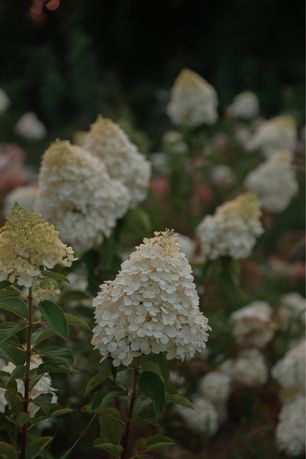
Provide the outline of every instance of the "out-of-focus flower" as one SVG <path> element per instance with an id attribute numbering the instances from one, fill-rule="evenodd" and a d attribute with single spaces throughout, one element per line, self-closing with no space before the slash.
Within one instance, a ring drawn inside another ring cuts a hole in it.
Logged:
<path id="1" fill-rule="evenodd" d="M 177 236 L 181 252 L 183 252 L 189 261 L 192 259 L 195 253 L 195 244 L 193 240 L 189 237 L 185 235 L 181 234 L 178 233 Z"/>
<path id="2" fill-rule="evenodd" d="M 150 164 L 141 153 L 139 153 L 135 145 L 130 141 L 125 133 L 119 126 L 111 120 L 103 117 L 98 117 L 97 121 L 92 125 L 90 130 L 85 139 L 83 147 L 92 154 L 101 160 L 105 167 L 110 177 L 119 181 L 125 186 L 129 193 L 129 206 L 133 207 L 146 198 L 148 190 L 151 173 L 151 168 Z"/>
<path id="3" fill-rule="evenodd" d="M 215 89 L 205 80 L 196 73 L 188 69 L 183 69 L 176 79 L 172 88 L 170 101 L 167 108 L 167 112 L 171 120 L 174 124 L 189 127 L 196 127 L 202 124 L 206 124 L 210 125 L 215 123 L 218 117 L 217 110 L 218 99 Z"/>
<path id="4" fill-rule="evenodd" d="M 218 414 L 215 408 L 212 403 L 200 396 L 194 396 L 192 400 L 193 405 L 194 409 L 188 407 L 182 406 L 177 406 L 177 411 L 184 420 L 189 429 L 198 433 L 205 434 L 209 436 L 213 435 L 217 432 L 219 425 L 218 418 Z"/>
<path id="5" fill-rule="evenodd" d="M 234 118 L 238 118 L 248 120 L 255 118 L 258 114 L 259 108 L 259 104 L 257 96 L 254 92 L 248 91 L 243 91 L 237 95 L 234 99 L 232 103 L 228 108 L 228 112 L 230 116 Z"/>
<path id="6" fill-rule="evenodd" d="M 150 188 L 151 192 L 157 196 L 163 196 L 167 195 L 170 191 L 170 187 L 169 180 L 165 178 L 161 177 L 154 177 L 153 179 L 152 177 L 150 184 Z"/>
<path id="7" fill-rule="evenodd" d="M 45 137 L 47 132 L 45 127 L 41 121 L 37 117 L 34 112 L 28 112 L 23 115 L 15 125 L 15 132 L 22 137 L 32 140 L 39 140 Z"/>
<path id="8" fill-rule="evenodd" d="M 279 150 L 286 150 L 293 151 L 297 140 L 296 120 L 291 116 L 283 116 L 278 116 L 262 123 L 258 127 L 249 142 L 248 149 L 252 151 L 253 150 L 260 149 L 266 157 L 269 157 Z"/>
<path id="9" fill-rule="evenodd" d="M 57 282 L 55 280 L 48 278 L 44 278 L 46 279 L 40 279 L 35 281 L 33 285 L 32 295 L 33 297 L 33 302 L 38 305 L 41 301 L 48 300 L 52 300 L 56 298 L 60 293 Z"/>
<path id="10" fill-rule="evenodd" d="M 163 142 L 166 144 L 173 144 L 180 143 L 183 139 L 183 137 L 181 133 L 177 131 L 175 131 L 171 130 L 173 131 L 168 131 L 164 134 L 163 138 Z"/>
<path id="11" fill-rule="evenodd" d="M 232 367 L 232 377 L 234 382 L 248 386 L 254 386 L 261 385 L 266 383 L 268 378 L 268 368 L 264 358 L 262 354 L 256 349 L 249 349 L 243 350 L 233 362 Z"/>
<path id="12" fill-rule="evenodd" d="M 300 343 L 288 351 L 284 357 L 273 367 L 272 372 L 273 377 L 278 381 L 284 391 L 283 395 L 285 398 L 291 394 L 291 392 L 300 391 L 305 391 L 305 340 Z"/>
<path id="13" fill-rule="evenodd" d="M 302 456 L 305 451 L 305 397 L 302 393 L 285 403 L 280 411 L 278 423 L 276 430 L 276 443 L 279 451 L 283 452 L 289 456 Z"/>
<path id="14" fill-rule="evenodd" d="M 223 149 L 227 146 L 229 139 L 228 135 L 226 133 L 222 132 L 218 132 L 213 138 L 213 146 L 218 149 Z M 207 150 L 207 148 L 205 152 L 206 154 Z"/>
<path id="15" fill-rule="evenodd" d="M 28 168 L 24 166 L 24 162 L 25 154 L 23 150 L 14 144 L 5 144 L 0 146 L 0 194 L 5 194 L 17 187 L 35 180 L 35 174 Z"/>
<path id="16" fill-rule="evenodd" d="M 51 403 L 57 403 L 57 397 L 55 389 L 52 386 L 52 382 L 50 377 L 48 373 L 44 373 L 41 377 L 36 383 L 30 390 L 29 396 L 33 400 L 43 394 L 51 394 L 52 396 Z M 6 390 L 1 387 L 0 390 L 0 412 L 4 413 L 8 403 L 5 397 Z M 40 357 L 35 354 L 31 355 L 30 369 L 32 370 L 39 367 L 43 362 Z M 10 362 L 1 369 L 1 370 L 11 375 L 16 368 L 16 366 L 11 362 Z M 29 412 L 31 417 L 33 418 L 38 410 L 39 410 L 39 406 L 32 402 L 29 402 Z M 24 397 L 24 382 L 18 378 L 16 381 L 17 385 L 17 389 L 20 394 Z"/>
<path id="17" fill-rule="evenodd" d="M 201 185 L 196 188 L 195 193 L 197 200 L 203 204 L 207 205 L 211 204 L 214 198 L 214 192 L 211 186 L 207 185 Z"/>
<path id="18" fill-rule="evenodd" d="M 266 302 L 260 301 L 256 301 L 238 310 L 231 314 L 231 318 L 233 322 L 233 330 L 235 338 L 238 344 L 246 346 L 250 346 L 263 347 L 271 340 L 274 334 L 275 325 L 272 319 L 272 308 Z"/>
<path id="19" fill-rule="evenodd" d="M 14 204 L 17 203 L 23 208 L 30 212 L 34 212 L 35 203 L 37 195 L 37 186 L 23 186 L 13 189 L 5 198 L 4 203 L 4 207 L 3 212 L 6 217 L 8 216 Z"/>
<path id="20" fill-rule="evenodd" d="M 1 89 L 0 90 L 0 115 L 4 113 L 7 110 L 11 103 L 10 100 L 5 92 Z"/>
<path id="21" fill-rule="evenodd" d="M 150 157 L 151 162 L 153 166 L 157 171 L 165 173 L 166 172 L 168 172 L 169 168 L 168 161 L 169 163 L 169 158 L 167 154 L 163 152 L 154 152 Z"/>
<path id="22" fill-rule="evenodd" d="M 250 172 L 246 179 L 245 184 L 248 189 L 256 194 L 261 202 L 262 208 L 270 212 L 275 213 L 280 212 L 286 209 L 292 199 L 296 194 L 298 190 L 298 183 L 292 165 L 292 153 L 283 151 L 275 154 L 254 170 Z"/>
<path id="23" fill-rule="evenodd" d="M 250 153 L 249 148 L 248 150 L 249 142 L 252 136 L 252 132 L 250 128 L 247 126 L 239 124 L 235 126 L 234 131 L 234 137 L 237 143 L 242 146 L 245 150 L 246 153 Z"/>
<path id="24" fill-rule="evenodd" d="M 231 384 L 231 379 L 228 375 L 221 371 L 212 371 L 203 377 L 200 381 L 199 386 L 199 390 L 203 397 L 213 403 L 218 402 L 226 402 L 230 394 Z"/>
<path id="25" fill-rule="evenodd" d="M 0 280 L 7 280 L 28 287 L 32 285 L 34 279 L 41 276 L 42 269 L 51 269 L 57 264 L 65 266 L 71 266 L 73 259 L 73 252 L 72 248 L 62 243 L 54 226 L 44 221 L 41 215 L 37 214 L 32 214 L 23 209 L 17 204 L 15 204 L 8 219 L 5 224 L 0 230 Z"/>
<path id="26" fill-rule="evenodd" d="M 55 141 L 44 154 L 39 177 L 39 189 L 35 208 L 42 213 L 46 219 L 56 225 L 63 240 L 70 243 L 76 251 L 83 252 L 102 242 L 104 236 L 109 237 L 116 224 L 117 219 L 123 216 L 127 210 L 129 202 L 129 191 L 118 181 L 110 178 L 103 163 L 97 158 L 79 147 L 73 145 L 67 141 Z"/>
<path id="27" fill-rule="evenodd" d="M 229 187 L 234 183 L 236 178 L 231 167 L 225 164 L 214 166 L 211 172 L 211 179 L 214 184 L 219 187 L 225 189 Z"/>
<path id="28" fill-rule="evenodd" d="M 179 245 L 175 236 L 169 231 L 155 234 L 154 238 L 144 240 L 121 266 L 121 270 L 114 280 L 103 284 L 100 292 L 94 300 L 95 316 L 96 325 L 94 329 L 92 343 L 99 351 L 103 359 L 112 356 L 114 366 L 129 365 L 135 357 L 144 354 L 157 354 L 165 352 L 167 359 L 181 359 L 190 358 L 197 352 L 205 350 L 209 328 L 206 317 L 199 310 L 199 298 L 193 280 L 191 268 L 185 255 L 180 252 Z"/>
<path id="29" fill-rule="evenodd" d="M 278 319 L 282 327 L 282 328 L 286 328 L 290 322 L 295 321 L 302 323 L 306 323 L 306 300 L 299 293 L 293 292 L 282 296 L 280 302 L 280 306 L 278 310 Z"/>
<path id="30" fill-rule="evenodd" d="M 217 208 L 215 215 L 205 217 L 198 227 L 197 232 L 201 245 L 203 255 L 209 259 L 215 259 L 222 256 L 230 256 L 236 259 L 243 258 L 247 258 L 250 254 L 258 236 L 262 234 L 263 230 L 260 220 L 261 213 L 259 202 L 255 195 L 247 193 L 237 197 L 237 198 L 224 204 Z"/>

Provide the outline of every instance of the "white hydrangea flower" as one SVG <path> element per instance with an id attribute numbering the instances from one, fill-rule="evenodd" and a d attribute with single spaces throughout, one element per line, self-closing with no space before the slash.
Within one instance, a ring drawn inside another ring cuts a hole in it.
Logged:
<path id="1" fill-rule="evenodd" d="M 199 386 L 199 391 L 204 397 L 206 399 L 214 403 L 227 401 L 230 394 L 231 384 L 231 378 L 222 371 L 212 371 L 204 376 L 200 381 Z"/>
<path id="2" fill-rule="evenodd" d="M 281 212 L 287 208 L 291 201 L 298 191 L 298 184 L 294 170 L 292 166 L 292 153 L 283 151 L 276 153 L 262 164 L 248 174 L 245 183 L 247 189 L 255 193 L 258 197 L 261 203 L 263 209 L 273 213 Z"/>
<path id="3" fill-rule="evenodd" d="M 21 186 L 16 188 L 6 195 L 4 202 L 3 214 L 6 218 L 8 216 L 13 206 L 16 202 L 25 209 L 30 212 L 34 212 L 35 203 L 37 195 L 37 186 Z"/>
<path id="4" fill-rule="evenodd" d="M 39 176 L 39 190 L 36 205 L 36 209 L 42 213 L 46 219 L 56 225 L 64 241 L 68 241 L 79 253 L 85 251 L 102 242 L 104 236 L 109 237 L 116 224 L 118 218 L 122 217 L 127 210 L 129 202 L 129 192 L 120 182 L 110 178 L 103 163 L 86 151 L 66 141 L 55 141 L 44 154 Z"/>
<path id="5" fill-rule="evenodd" d="M 260 149 L 266 157 L 270 157 L 276 152 L 280 150 L 286 150 L 293 151 L 297 140 L 296 120 L 291 116 L 278 116 L 269 120 L 265 121 L 259 125 L 249 142 L 248 149 L 252 151 L 253 150 Z"/>
<path id="6" fill-rule="evenodd" d="M 11 103 L 10 100 L 5 92 L 1 89 L 0 90 L 0 114 L 2 114 L 7 110 Z"/>
<path id="7" fill-rule="evenodd" d="M 130 141 L 125 133 L 118 124 L 107 118 L 99 117 L 92 126 L 84 141 L 83 148 L 101 160 L 105 167 L 110 177 L 119 181 L 125 186 L 129 193 L 130 201 L 128 206 L 133 207 L 146 198 L 148 191 L 151 174 L 151 168 L 150 164 L 141 153 L 139 153 L 136 146 Z"/>
<path id="8" fill-rule="evenodd" d="M 21 117 L 15 126 L 15 132 L 19 135 L 27 139 L 34 140 L 39 140 L 45 137 L 47 133 L 45 126 L 43 124 L 37 117 L 34 112 L 27 112 Z"/>
<path id="9" fill-rule="evenodd" d="M 272 338 L 274 334 L 275 326 L 272 317 L 272 308 L 266 302 L 260 301 L 256 301 L 238 310 L 231 314 L 231 318 L 233 322 L 233 330 L 235 338 L 238 344 L 246 346 L 253 346 L 261 348 L 267 344 Z"/>
<path id="10" fill-rule="evenodd" d="M 299 293 L 293 292 L 282 296 L 280 302 L 280 306 L 278 310 L 278 319 L 280 323 L 282 328 L 286 328 L 291 321 L 298 321 L 302 323 L 306 323 L 306 300 Z"/>
<path id="11" fill-rule="evenodd" d="M 195 244 L 193 240 L 187 236 L 179 233 L 177 233 L 177 238 L 179 243 L 180 249 L 185 255 L 189 261 L 193 258 L 195 251 Z"/>
<path id="12" fill-rule="evenodd" d="M 189 429 L 198 433 L 205 434 L 209 436 L 213 435 L 217 432 L 219 425 L 218 418 L 218 414 L 215 408 L 212 403 L 200 396 L 197 395 L 193 397 L 192 402 L 194 406 L 194 409 L 185 406 L 177 405 L 177 411 L 184 420 Z"/>
<path id="13" fill-rule="evenodd" d="M 103 360 L 109 356 L 113 358 L 113 365 L 117 367 L 121 363 L 126 366 L 130 364 L 134 358 L 143 354 L 158 354 L 164 352 L 168 359 L 181 359 L 190 358 L 197 352 L 205 350 L 209 328 L 207 318 L 199 311 L 199 298 L 193 280 L 191 268 L 185 255 L 180 252 L 176 237 L 169 231 L 159 233 L 155 233 L 155 237 L 144 240 L 121 266 L 121 270 L 114 280 L 103 284 L 98 295 L 94 300 L 96 326 L 93 331 L 92 344 L 99 350 Z"/>
<path id="14" fill-rule="evenodd" d="M 41 377 L 31 390 L 29 395 L 32 400 L 43 394 L 51 394 L 52 396 L 51 403 L 56 403 L 57 399 L 56 390 L 52 386 L 52 382 L 50 377 L 48 373 L 44 373 Z M 7 406 L 7 401 L 5 395 L 6 390 L 4 388 L 0 388 L 0 412 L 4 413 Z M 43 362 L 39 356 L 32 353 L 30 365 L 30 369 L 32 370 L 39 367 Z M 30 402 L 28 407 L 30 415 L 33 418 L 38 410 L 40 410 L 38 406 L 31 402 Z M 1 370 L 10 374 L 15 370 L 16 366 L 11 362 L 10 362 L 1 369 Z M 24 395 L 24 384 L 23 380 L 18 379 L 16 380 L 18 392 Z"/>
<path id="15" fill-rule="evenodd" d="M 232 103 L 228 108 L 228 112 L 232 118 L 238 118 L 248 120 L 255 118 L 258 114 L 259 110 L 259 103 L 257 95 L 251 91 L 244 91 L 236 95 Z"/>
<path id="16" fill-rule="evenodd" d="M 211 179 L 213 183 L 217 186 L 221 188 L 227 188 L 231 186 L 235 181 L 236 178 L 231 167 L 225 164 L 221 164 L 213 167 L 211 173 Z"/>
<path id="17" fill-rule="evenodd" d="M 304 455 L 305 449 L 305 396 L 302 394 L 298 394 L 295 398 L 291 399 L 284 404 L 280 412 L 278 423 L 276 430 L 276 443 L 279 451 L 283 452 L 289 456 L 300 456 Z"/>
<path id="18" fill-rule="evenodd" d="M 217 110 L 218 101 L 215 89 L 205 80 L 196 73 L 188 69 L 183 69 L 176 79 L 172 88 L 171 93 L 170 101 L 167 108 L 167 112 L 171 120 L 174 124 L 189 127 L 196 127 L 204 124 L 211 125 L 215 123 L 218 117 Z"/>
<path id="19" fill-rule="evenodd" d="M 272 372 L 273 377 L 277 380 L 280 385 L 285 392 L 284 394 L 286 397 L 286 391 L 288 391 L 288 396 L 290 392 L 299 391 L 305 391 L 305 340 L 288 351 L 284 357 L 273 367 Z"/>
<path id="20" fill-rule="evenodd" d="M 247 258 L 250 254 L 256 242 L 257 237 L 262 234 L 263 230 L 260 220 L 261 214 L 259 202 L 255 195 L 247 193 L 237 197 L 237 198 L 224 204 L 218 208 L 213 216 L 206 216 L 198 226 L 197 231 L 203 254 L 207 259 L 215 259 L 222 256 L 229 256 L 236 259 Z"/>
<path id="21" fill-rule="evenodd" d="M 232 374 L 234 382 L 248 386 L 254 386 L 261 385 L 266 383 L 268 378 L 268 368 L 264 358 L 262 354 L 256 349 L 250 348 L 251 349 L 246 349 L 241 352 L 236 359 L 233 360 L 232 367 Z"/>

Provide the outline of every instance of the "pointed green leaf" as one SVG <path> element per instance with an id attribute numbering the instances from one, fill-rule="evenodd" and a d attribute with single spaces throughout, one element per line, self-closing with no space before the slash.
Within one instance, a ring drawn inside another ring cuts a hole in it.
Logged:
<path id="1" fill-rule="evenodd" d="M 14 447 L 10 445 L 7 443 L 0 441 L 0 458 L 3 459 L 18 459 L 18 455 L 17 452 Z"/>
<path id="2" fill-rule="evenodd" d="M 69 336 L 69 331 L 65 316 L 61 308 L 56 304 L 50 301 L 46 300 L 41 302 L 39 306 L 41 311 L 42 317 L 54 331 L 56 334 L 65 340 L 67 340 Z"/>
<path id="3" fill-rule="evenodd" d="M 154 409 L 157 415 L 160 415 L 165 406 L 165 388 L 164 383 L 161 378 L 152 372 L 146 371 L 141 374 L 139 381 L 139 387 L 142 393 L 151 399 L 153 402 Z"/>

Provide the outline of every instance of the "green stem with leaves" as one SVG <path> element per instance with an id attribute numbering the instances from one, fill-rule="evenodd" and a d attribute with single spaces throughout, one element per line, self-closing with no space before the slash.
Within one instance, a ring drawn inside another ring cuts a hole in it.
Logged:
<path id="1" fill-rule="evenodd" d="M 121 455 L 121 459 L 129 459 L 129 439 L 131 428 L 133 413 L 135 403 L 137 396 L 137 386 L 138 370 L 138 366 L 134 366 L 132 370 L 132 385 L 129 403 L 127 417 L 125 425 L 125 430 L 122 438 L 121 445 L 123 449 Z"/>
<path id="2" fill-rule="evenodd" d="M 33 319 L 33 306 L 32 287 L 30 287 L 28 297 L 28 324 L 27 331 L 26 354 L 26 362 L 24 376 L 23 380 L 24 384 L 24 394 L 23 411 L 28 414 L 29 398 L 30 376 L 31 352 L 32 333 Z M 27 440 L 27 433 L 29 425 L 27 421 L 22 427 L 21 433 L 20 452 L 20 459 L 25 459 Z"/>

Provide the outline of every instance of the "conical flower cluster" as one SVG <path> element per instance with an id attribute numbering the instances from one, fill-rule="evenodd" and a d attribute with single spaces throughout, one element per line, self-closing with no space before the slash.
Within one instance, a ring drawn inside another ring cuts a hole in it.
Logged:
<path id="1" fill-rule="evenodd" d="M 280 212 L 286 209 L 292 199 L 296 194 L 298 190 L 298 183 L 292 165 L 292 154 L 288 151 L 282 151 L 275 154 L 268 159 L 254 170 L 250 172 L 246 179 L 246 187 L 257 195 L 263 208 L 264 209 L 270 212 Z"/>
<path id="2" fill-rule="evenodd" d="M 119 182 L 110 178 L 103 163 L 86 151 L 66 141 L 55 141 L 44 154 L 39 177 L 39 191 L 36 204 L 36 208 L 51 222 L 58 228 L 62 238 L 73 246 L 76 251 L 82 252 L 101 242 L 104 236 L 108 237 L 115 226 L 117 219 L 123 216 L 127 210 L 129 199 L 124 186 Z"/>
<path id="3" fill-rule="evenodd" d="M 167 112 L 172 122 L 177 125 L 181 125 L 187 127 L 196 127 L 204 124 L 211 125 L 215 123 L 218 117 L 217 110 L 218 101 L 215 89 L 204 79 L 194 72 L 188 69 L 184 69 L 179 74 L 174 83 L 171 93 L 170 101 L 167 108 Z"/>
<path id="4" fill-rule="evenodd" d="M 51 269 L 57 264 L 69 267 L 72 263 L 74 254 L 72 248 L 61 242 L 58 232 L 54 226 L 44 221 L 41 215 L 29 213 L 17 204 L 15 204 L 7 221 L 0 231 L 0 280 L 6 280 L 28 287 L 32 285 L 34 279 L 40 277 L 42 269 Z"/>
<path id="5" fill-rule="evenodd" d="M 250 254 L 258 236 L 262 234 L 263 230 L 260 220 L 261 214 L 259 202 L 255 195 L 247 193 L 237 197 L 237 198 L 218 207 L 214 215 L 205 217 L 198 227 L 197 232 L 201 245 L 203 255 L 209 259 L 215 259 L 222 256 L 229 256 L 236 259 L 247 258 Z"/>
<path id="6" fill-rule="evenodd" d="M 231 117 L 236 118 L 247 120 L 254 118 L 258 115 L 259 108 L 259 104 L 258 99 L 256 94 L 250 91 L 243 91 L 237 95 L 234 99 L 232 103 L 228 108 L 228 111 Z"/>
<path id="7" fill-rule="evenodd" d="M 118 124 L 107 118 L 99 117 L 96 122 L 92 125 L 90 130 L 85 139 L 83 147 L 89 152 L 101 160 L 105 167 L 110 177 L 119 181 L 127 188 L 127 193 L 130 197 L 129 206 L 133 207 L 145 199 L 148 191 L 151 172 L 151 168 L 150 164 L 141 153 L 140 154 L 135 145 L 130 141 L 125 133 Z"/>
<path id="8" fill-rule="evenodd" d="M 183 359 L 192 357 L 195 353 L 203 351 L 206 346 L 209 328 L 206 317 L 199 311 L 199 298 L 195 288 L 191 268 L 185 255 L 180 252 L 178 241 L 171 231 L 156 233 L 154 238 L 144 240 L 121 266 L 121 270 L 114 280 L 103 284 L 100 292 L 94 300 L 96 326 L 94 327 L 92 343 L 99 351 L 103 359 L 112 356 L 114 366 L 122 364 L 129 365 L 135 357 L 145 354 L 154 354 L 165 353 L 168 359 Z"/>
<path id="9" fill-rule="evenodd" d="M 291 151 L 294 149 L 297 137 L 296 121 L 291 115 L 284 115 L 275 117 L 260 124 L 249 142 L 248 147 L 249 150 L 253 150 L 260 149 L 266 157 L 270 157 L 279 150 L 287 150 Z"/>

